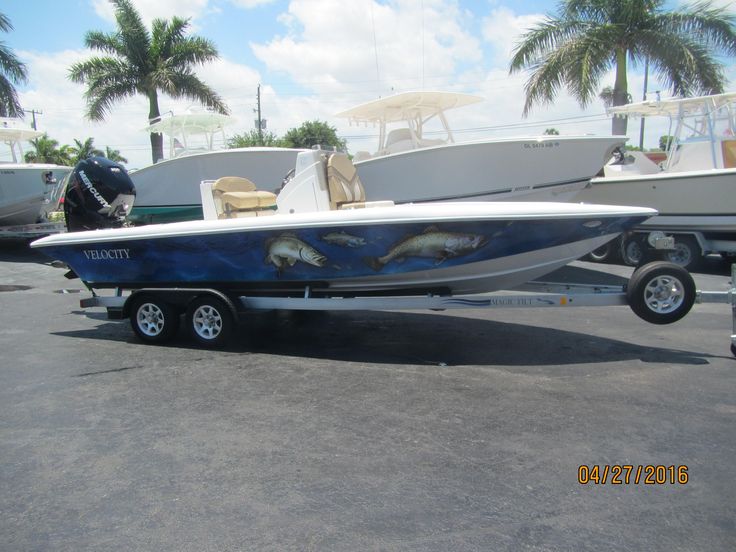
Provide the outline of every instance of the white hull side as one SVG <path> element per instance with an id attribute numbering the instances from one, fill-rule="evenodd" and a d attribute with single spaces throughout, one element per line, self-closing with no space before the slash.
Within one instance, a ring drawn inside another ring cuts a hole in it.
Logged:
<path id="1" fill-rule="evenodd" d="M 550 136 L 538 139 L 520 138 L 454 144 L 409 151 L 360 161 L 355 164 L 366 191 L 367 200 L 391 199 L 396 202 L 461 201 L 568 201 L 584 188 L 610 158 L 613 150 L 624 143 L 625 137 L 570 137 Z"/>
<path id="2" fill-rule="evenodd" d="M 0 226 L 31 224 L 36 223 L 44 212 L 45 202 L 51 198 L 54 188 L 72 168 L 49 164 L 2 164 L 0 168 Z M 45 183 L 45 174 L 51 172 L 56 182 L 50 183 Z"/>
<path id="3" fill-rule="evenodd" d="M 595 204 L 628 205 L 640 205 L 657 209 L 660 214 L 645 223 L 646 227 L 673 230 L 695 230 L 715 232 L 736 232 L 736 169 L 717 169 L 677 173 L 664 173 L 618 177 L 595 178 L 591 182 L 591 186 L 582 191 L 575 200 Z"/>
<path id="4" fill-rule="evenodd" d="M 299 150 L 293 149 L 265 148 L 240 148 L 189 155 L 163 161 L 129 173 L 136 188 L 135 208 L 201 205 L 201 200 L 199 187 L 202 180 L 215 179 L 225 176 L 240 176 L 248 178 L 255 183 L 258 189 L 272 191 L 279 187 L 288 171 L 294 168 Z"/>

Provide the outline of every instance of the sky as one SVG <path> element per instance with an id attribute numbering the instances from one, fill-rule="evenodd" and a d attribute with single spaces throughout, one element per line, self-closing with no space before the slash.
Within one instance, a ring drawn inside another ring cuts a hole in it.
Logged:
<path id="1" fill-rule="evenodd" d="M 339 136 L 347 139 L 349 152 L 376 150 L 377 128 L 351 126 L 335 114 L 358 104 L 399 92 L 415 90 L 441 90 L 477 94 L 486 101 L 447 113 L 457 141 L 517 135 L 539 134 L 551 126 L 563 134 L 611 134 L 611 124 L 602 102 L 596 100 L 584 110 L 563 90 L 552 105 L 537 106 L 523 119 L 525 72 L 509 75 L 510 55 L 520 34 L 557 8 L 554 0 L 132 0 L 148 26 L 154 18 L 190 17 L 190 32 L 214 41 L 220 55 L 219 60 L 197 68 L 196 73 L 223 97 L 235 121 L 226 129 L 226 137 L 254 129 L 257 87 L 260 83 L 262 117 L 267 120 L 267 130 L 279 136 L 309 120 L 321 120 L 336 128 Z M 151 164 L 150 141 L 143 128 L 147 126 L 148 101 L 140 95 L 117 103 L 103 123 L 85 120 L 84 87 L 68 80 L 69 66 L 99 53 L 84 48 L 84 35 L 89 31 L 115 31 L 113 10 L 108 0 L 3 0 L 0 8 L 15 28 L 0 38 L 28 67 L 29 83 L 17 86 L 23 108 L 37 111 L 37 126 L 63 145 L 93 137 L 95 147 L 118 149 L 128 160 L 128 169 Z M 647 121 L 644 146 L 656 148 L 659 136 L 667 132 L 666 123 Z M 182 113 L 195 106 L 191 101 L 159 98 L 160 112 Z M 643 67 L 629 71 L 629 90 L 636 101 L 643 99 Z M 724 61 L 730 90 L 736 89 L 736 60 L 727 57 Z M 639 145 L 639 121 L 629 121 L 629 144 Z M 670 94 L 650 76 L 648 91 Z M 736 14 L 735 0 L 714 0 Z M 613 84 L 613 72 L 602 80 L 601 87 Z M 672 0 L 667 6 L 675 9 L 682 0 Z"/>

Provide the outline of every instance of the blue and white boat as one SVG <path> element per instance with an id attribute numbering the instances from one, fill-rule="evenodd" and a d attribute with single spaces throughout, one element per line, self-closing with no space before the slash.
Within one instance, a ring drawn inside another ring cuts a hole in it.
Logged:
<path id="1" fill-rule="evenodd" d="M 319 151 L 300 152 L 294 176 L 277 195 L 260 191 L 243 178 L 225 178 L 201 184 L 205 220 L 66 233 L 37 240 L 31 244 L 51 257 L 63 261 L 91 288 L 212 288 L 228 293 L 295 293 L 308 288 L 312 293 L 343 294 L 370 292 L 391 293 L 478 293 L 511 288 L 550 272 L 582 256 L 657 213 L 650 208 L 539 202 L 463 202 L 395 205 L 389 201 L 365 202 L 362 187 L 354 167 L 344 154 Z"/>

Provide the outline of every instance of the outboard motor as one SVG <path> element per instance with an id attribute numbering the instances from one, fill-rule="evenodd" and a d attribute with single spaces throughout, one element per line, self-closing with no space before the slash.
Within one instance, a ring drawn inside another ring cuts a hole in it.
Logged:
<path id="1" fill-rule="evenodd" d="M 104 157 L 91 157 L 78 163 L 69 178 L 64 197 L 64 210 L 68 232 L 77 231 L 121 227 L 132 208 L 135 197 L 135 187 L 124 167 Z"/>

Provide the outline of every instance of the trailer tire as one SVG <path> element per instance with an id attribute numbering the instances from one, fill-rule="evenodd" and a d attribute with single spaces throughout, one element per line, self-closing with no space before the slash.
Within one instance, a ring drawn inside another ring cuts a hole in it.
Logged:
<path id="1" fill-rule="evenodd" d="M 235 322 L 231 307 L 224 301 L 213 295 L 206 295 L 195 298 L 187 307 L 186 322 L 193 339 L 200 344 L 209 347 L 220 347 L 227 343 L 232 333 Z"/>
<path id="2" fill-rule="evenodd" d="M 611 253 L 611 243 L 607 243 L 592 251 L 587 255 L 587 260 L 594 262 L 602 263 L 606 261 L 610 257 Z"/>
<path id="3" fill-rule="evenodd" d="M 151 344 L 163 343 L 172 339 L 177 333 L 180 321 L 178 312 L 172 305 L 153 295 L 148 294 L 132 295 L 129 312 L 132 329 L 141 340 Z"/>
<path id="4" fill-rule="evenodd" d="M 641 264 L 645 254 L 643 241 L 641 237 L 636 235 L 631 236 L 621 241 L 621 257 L 625 265 L 630 266 L 637 266 Z"/>
<path id="5" fill-rule="evenodd" d="M 629 306 L 639 317 L 653 324 L 668 324 L 678 321 L 688 313 L 694 303 L 696 295 L 696 286 L 690 274 L 683 267 L 667 262 L 657 261 L 645 265 L 636 270 L 629 281 L 626 292 Z"/>
<path id="6" fill-rule="evenodd" d="M 675 249 L 668 252 L 665 256 L 669 262 L 690 270 L 696 267 L 700 262 L 702 258 L 702 251 L 700 245 L 694 237 L 690 236 L 675 236 Z"/>

